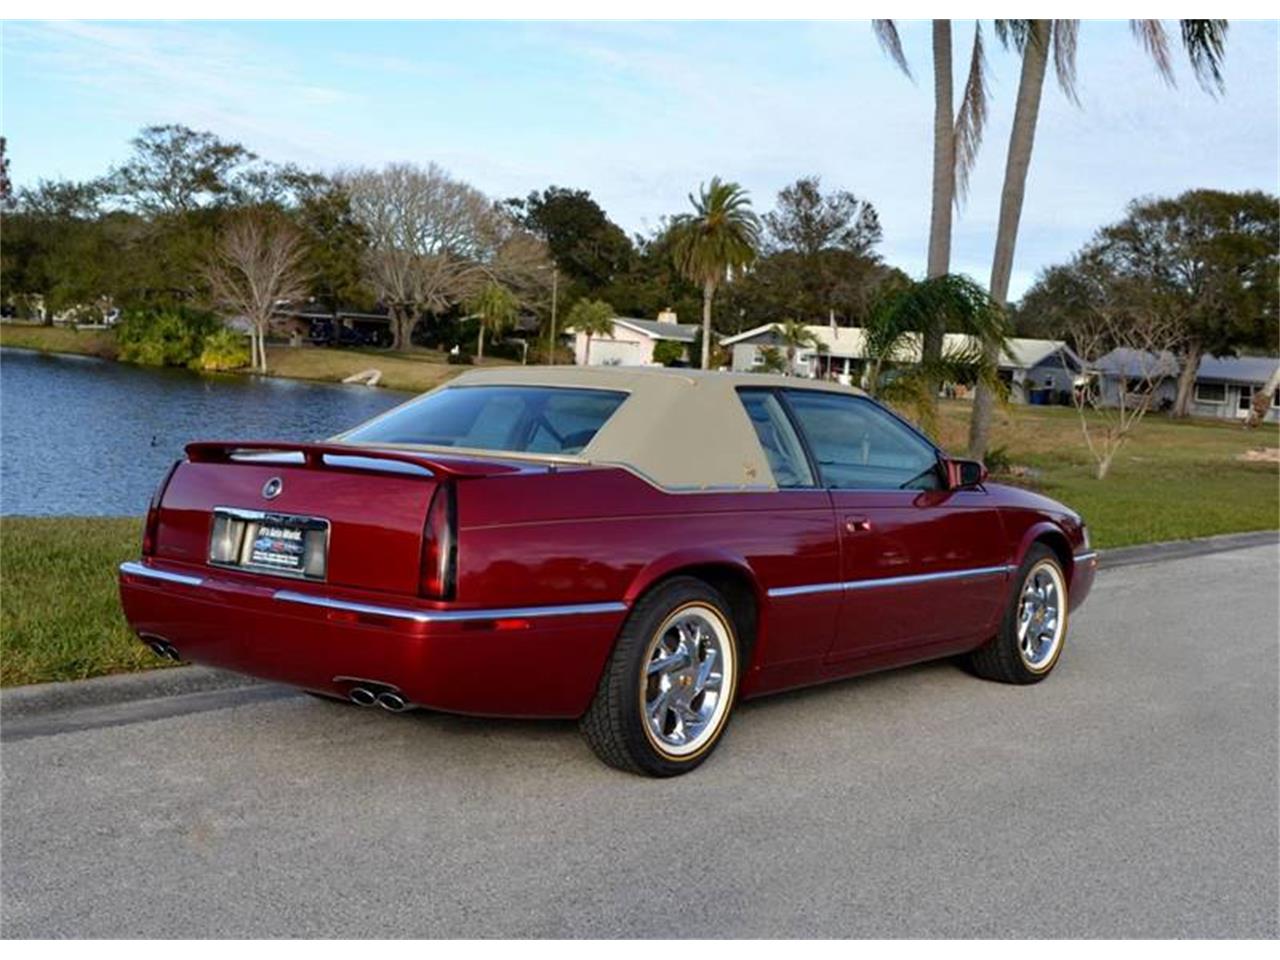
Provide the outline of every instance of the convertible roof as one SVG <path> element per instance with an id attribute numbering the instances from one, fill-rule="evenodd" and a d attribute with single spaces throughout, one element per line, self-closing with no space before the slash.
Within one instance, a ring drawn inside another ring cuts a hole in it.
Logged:
<path id="1" fill-rule="evenodd" d="M 776 489 L 774 477 L 749 419 L 735 391 L 739 387 L 779 386 L 861 396 L 861 391 L 838 384 L 763 374 L 710 372 L 678 368 L 644 367 L 511 366 L 464 373 L 436 390 L 485 385 L 515 385 L 618 390 L 630 395 L 578 456 L 554 460 L 625 466 L 661 487 L 673 490 L 739 489 Z"/>

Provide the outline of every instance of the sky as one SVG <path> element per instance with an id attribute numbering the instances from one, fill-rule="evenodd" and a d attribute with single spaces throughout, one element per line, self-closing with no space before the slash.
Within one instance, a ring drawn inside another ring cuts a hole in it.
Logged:
<path id="1" fill-rule="evenodd" d="M 931 183 L 932 93 L 929 26 L 924 22 L 899 24 L 915 81 L 902 75 L 880 50 L 867 22 L 814 23 L 394 22 L 4 22 L 1 125 L 17 186 L 48 178 L 93 178 L 128 156 L 128 140 L 145 124 L 181 123 L 240 142 L 265 158 L 330 171 L 397 161 L 434 162 L 498 199 L 554 185 L 587 190 L 628 232 L 652 230 L 665 216 L 687 209 L 687 194 L 714 174 L 743 184 L 760 212 L 771 208 L 777 191 L 801 175 L 819 174 L 825 187 L 849 190 L 876 205 L 884 229 L 883 258 L 917 276 L 924 273 Z M 1041 269 L 1066 259 L 1135 197 L 1171 195 L 1193 187 L 1280 192 L 1277 105 L 1277 24 L 1239 21 L 1229 27 L 1225 96 L 1211 97 L 1198 86 L 1178 48 L 1176 87 L 1163 83 L 1122 22 L 1081 24 L 1077 106 L 1048 81 L 1037 134 L 1010 294 L 1019 297 Z M 987 283 L 1019 65 L 984 25 L 991 90 L 991 118 L 967 199 L 955 222 L 952 268 Z M 956 90 L 962 87 L 975 23 L 955 22 Z"/>

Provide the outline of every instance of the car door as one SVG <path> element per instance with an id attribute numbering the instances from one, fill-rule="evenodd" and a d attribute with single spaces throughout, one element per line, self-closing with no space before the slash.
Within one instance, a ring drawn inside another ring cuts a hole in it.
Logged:
<path id="1" fill-rule="evenodd" d="M 899 647 L 972 643 L 993 627 L 1004 597 L 1008 561 L 999 512 L 983 488 L 948 490 L 937 449 L 905 422 L 867 398 L 820 390 L 790 389 L 783 394 L 821 480 L 830 491 L 840 536 L 842 597 L 830 659 L 845 659 Z"/>

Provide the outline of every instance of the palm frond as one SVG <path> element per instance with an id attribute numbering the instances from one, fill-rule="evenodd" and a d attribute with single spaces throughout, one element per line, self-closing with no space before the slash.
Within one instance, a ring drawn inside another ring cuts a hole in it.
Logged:
<path id="1" fill-rule="evenodd" d="M 1187 19 L 1180 21 L 1182 41 L 1198 81 L 1203 89 L 1213 95 L 1225 91 L 1225 82 L 1221 71 L 1225 56 L 1225 45 L 1228 28 L 1228 20 L 1203 20 Z"/>
<path id="2" fill-rule="evenodd" d="M 887 19 L 873 19 L 872 26 L 876 37 L 882 48 L 898 66 L 909 79 L 914 79 L 904 52 L 895 21 Z"/>
<path id="3" fill-rule="evenodd" d="M 987 118 L 988 88 L 986 82 L 986 62 L 981 23 L 977 21 L 975 25 L 974 40 L 968 77 L 955 125 L 955 202 L 958 208 L 967 196 L 969 177 L 977 157 Z"/>
<path id="4" fill-rule="evenodd" d="M 995 30 L 998 38 L 1003 46 L 1007 49 L 1013 48 L 1019 54 L 1023 53 L 1031 32 L 1032 20 L 998 19 L 995 22 Z"/>
<path id="5" fill-rule="evenodd" d="M 1076 87 L 1076 64 L 1079 24 L 1078 20 L 1059 19 L 1051 21 L 1050 27 L 1055 73 L 1060 87 L 1069 100 L 1075 104 L 1079 103 Z"/>
<path id="6" fill-rule="evenodd" d="M 1163 23 L 1157 19 L 1134 19 L 1129 22 L 1131 30 L 1139 43 L 1152 59 L 1157 71 L 1165 82 L 1172 86 L 1176 84 L 1172 64 L 1167 35 Z"/>

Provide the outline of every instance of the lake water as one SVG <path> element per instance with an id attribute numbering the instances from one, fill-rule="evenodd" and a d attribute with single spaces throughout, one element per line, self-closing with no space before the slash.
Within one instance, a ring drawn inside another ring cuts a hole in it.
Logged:
<path id="1" fill-rule="evenodd" d="M 0 350 L 0 515 L 142 515 L 167 466 L 182 455 L 184 444 L 197 439 L 254 439 L 321 440 L 402 402 L 409 395 L 380 389 L 241 376 L 203 376 L 185 371 L 144 368 L 91 358 L 51 355 L 9 348 Z"/>

